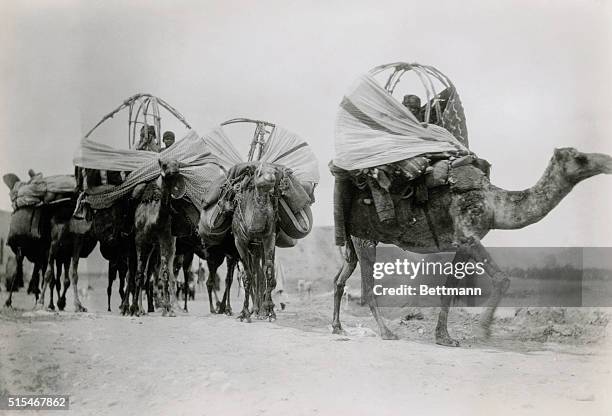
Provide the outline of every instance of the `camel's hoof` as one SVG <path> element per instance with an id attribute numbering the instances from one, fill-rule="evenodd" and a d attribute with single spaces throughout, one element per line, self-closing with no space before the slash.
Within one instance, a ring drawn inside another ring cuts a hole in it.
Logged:
<path id="1" fill-rule="evenodd" d="M 233 314 L 231 309 L 228 309 L 224 312 L 226 316 L 232 316 Z"/>
<path id="2" fill-rule="evenodd" d="M 128 314 L 129 310 L 129 306 L 125 305 L 122 304 L 120 307 L 120 311 L 121 315 L 126 316 Z"/>
<path id="3" fill-rule="evenodd" d="M 333 326 L 332 334 L 339 335 L 347 335 L 346 331 L 344 331 L 340 325 L 336 326 Z"/>
<path id="4" fill-rule="evenodd" d="M 86 308 L 80 304 L 76 304 L 78 305 L 75 305 L 75 312 L 87 312 L 87 308 Z"/>
<path id="5" fill-rule="evenodd" d="M 436 344 L 449 347 L 459 347 L 460 345 L 459 341 L 455 340 L 449 336 L 445 336 L 447 337 L 436 337 Z"/>
<path id="6" fill-rule="evenodd" d="M 131 305 L 129 309 L 130 316 L 139 316 L 139 310 L 138 306 L 134 305 Z"/>
<path id="7" fill-rule="evenodd" d="M 65 297 L 60 297 L 57 302 L 57 305 L 60 311 L 63 311 L 65 308 L 66 302 Z"/>
<path id="8" fill-rule="evenodd" d="M 188 313 L 188 311 L 189 313 L 188 308 L 183 308 L 183 312 L 186 313 Z"/>
<path id="9" fill-rule="evenodd" d="M 396 334 L 389 330 L 388 330 L 381 332 L 381 338 L 384 340 L 398 340 L 399 338 Z"/>
<path id="10" fill-rule="evenodd" d="M 110 307 L 108 307 L 107 311 L 110 312 L 112 312 Z"/>
<path id="11" fill-rule="evenodd" d="M 251 323 L 251 319 L 250 315 L 247 314 L 243 312 L 236 318 L 239 319 L 241 322 L 246 321 L 247 323 Z"/>
<path id="12" fill-rule="evenodd" d="M 168 311 L 166 316 L 169 317 L 176 317 L 176 315 L 174 311 L 174 309 L 173 311 L 172 309 Z"/>
<path id="13" fill-rule="evenodd" d="M 9 299 L 7 299 L 4 305 L 7 308 L 11 308 L 12 306 L 12 301 Z"/>
<path id="14" fill-rule="evenodd" d="M 47 307 L 47 310 L 50 311 L 55 311 L 55 306 L 53 304 L 49 304 Z"/>

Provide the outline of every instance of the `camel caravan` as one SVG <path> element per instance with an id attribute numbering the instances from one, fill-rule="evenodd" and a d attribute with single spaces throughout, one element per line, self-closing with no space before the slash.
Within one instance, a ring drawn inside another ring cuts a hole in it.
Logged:
<path id="1" fill-rule="evenodd" d="M 185 272 L 184 293 L 190 293 L 192 283 L 191 264 L 195 254 L 208 263 L 209 273 L 207 285 L 212 313 L 232 313 L 229 294 L 235 266 L 241 260 L 246 272 L 244 280 L 245 302 L 240 318 L 250 320 L 251 313 L 272 320 L 276 317 L 271 294 L 276 284 L 274 276 L 275 246 L 292 247 L 312 229 L 311 205 L 314 201 L 314 190 L 319 179 L 318 164 L 307 142 L 294 133 L 271 123 L 246 119 L 231 120 L 199 137 L 178 111 L 161 99 L 147 94 L 138 94 L 128 99 L 87 133 L 76 150 L 74 158 L 75 174 L 46 178 L 38 173 L 25 183 L 10 173 L 3 178 L 10 190 L 14 211 L 12 216 L 8 242 L 21 265 L 25 256 L 36 265 L 29 291 L 35 294 L 37 305 L 45 307 L 45 289 L 58 286 L 58 308 L 64 310 L 66 289 L 72 284 L 76 312 L 86 311 L 79 298 L 78 281 L 78 260 L 88 256 L 99 241 L 101 254 L 108 262 L 108 308 L 110 312 L 113 281 L 119 276 L 122 315 L 140 315 L 160 308 L 164 316 L 174 316 L 177 289 L 176 272 L 182 268 Z M 117 149 L 92 138 L 95 129 L 123 110 L 129 113 L 129 149 Z M 256 128 L 248 158 L 242 158 L 223 128 L 237 122 L 253 124 Z M 160 113 L 165 110 L 189 130 L 181 140 L 174 141 L 174 133 L 169 131 L 162 134 Z M 217 269 L 226 260 L 228 267 L 225 292 L 219 305 L 213 305 L 212 294 Z M 60 264 L 65 266 L 64 291 L 59 295 Z M 48 309 L 55 309 L 52 290 Z M 11 307 L 12 289 L 5 305 Z M 45 275 L 39 290 L 39 273 Z M 146 310 L 143 304 L 144 295 L 147 299 Z"/>
<path id="2" fill-rule="evenodd" d="M 230 291 L 236 267 L 244 268 L 244 300 L 238 319 L 250 322 L 252 314 L 261 319 L 276 320 L 272 296 L 275 286 L 275 247 L 295 247 L 313 228 L 312 206 L 319 178 L 318 161 L 307 142 L 287 129 L 266 121 L 241 118 L 226 121 L 200 137 L 180 113 L 162 99 L 146 94 L 131 96 L 87 133 L 74 153 L 74 174 L 50 177 L 31 171 L 29 180 L 23 181 L 13 174 L 4 175 L 14 205 L 8 242 L 19 264 L 5 305 L 11 307 L 12 291 L 23 284 L 23 258 L 35 264 L 28 288 L 39 308 L 45 306 L 45 290 L 50 289 L 48 309 L 55 309 L 53 289 L 57 290 L 57 307 L 64 310 L 66 290 L 72 285 L 76 312 L 86 311 L 78 296 L 78 259 L 87 257 L 99 242 L 102 255 L 108 262 L 108 308 L 110 312 L 113 281 L 119 276 L 122 315 L 139 315 L 161 310 L 163 316 L 175 315 L 178 287 L 184 295 L 184 312 L 194 287 L 191 265 L 196 256 L 207 263 L 210 272 L 206 284 L 211 313 L 232 314 Z M 480 240 L 492 229 L 517 229 L 539 221 L 565 197 L 578 182 L 600 173 L 612 173 L 612 158 L 605 154 L 583 154 L 572 148 L 556 149 L 541 179 L 530 189 L 508 192 L 489 183 L 491 165 L 470 150 L 465 115 L 458 91 L 448 77 L 432 66 L 400 62 L 378 66 L 359 78 L 341 100 L 335 128 L 335 158 L 328 164 L 335 181 L 333 209 L 336 245 L 343 247 L 343 263 L 334 280 L 332 332 L 343 333 L 339 311 L 347 280 L 359 262 L 365 297 L 384 340 L 397 338 L 385 323 L 372 289 L 377 244 L 384 242 L 417 253 L 455 252 L 454 262 L 483 262 L 494 289 L 481 318 L 482 335 L 488 335 L 496 308 L 509 285 L 509 278 L 490 256 Z M 97 129 L 121 111 L 128 113 L 128 149 L 117 149 L 94 137 Z M 444 295 L 435 334 L 438 345 L 458 346 L 447 330 L 447 319 L 453 296 Z M 248 156 L 240 155 L 228 130 L 237 125 L 252 132 Z M 179 141 L 172 131 L 162 129 L 162 111 L 188 130 Z M 222 300 L 216 299 L 217 270 L 225 261 L 228 268 Z M 425 98 L 424 105 L 417 92 L 400 94 L 398 89 L 409 77 Z M 455 287 L 457 279 L 449 275 L 445 286 Z M 177 273 L 182 269 L 185 281 L 177 287 Z"/>

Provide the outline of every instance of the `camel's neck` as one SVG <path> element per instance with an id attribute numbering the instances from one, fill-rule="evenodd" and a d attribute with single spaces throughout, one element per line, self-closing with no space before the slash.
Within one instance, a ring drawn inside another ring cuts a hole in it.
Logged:
<path id="1" fill-rule="evenodd" d="M 539 221 L 551 211 L 572 189 L 575 184 L 567 180 L 555 163 L 551 162 L 538 182 L 531 188 L 521 191 L 508 191 L 491 186 L 491 203 L 494 210 L 494 220 L 493 229 L 519 229 Z"/>
<path id="2" fill-rule="evenodd" d="M 161 186 L 160 211 L 158 217 L 158 223 L 162 224 L 170 221 L 171 206 L 171 194 L 172 180 L 167 177 L 163 177 L 161 182 Z"/>

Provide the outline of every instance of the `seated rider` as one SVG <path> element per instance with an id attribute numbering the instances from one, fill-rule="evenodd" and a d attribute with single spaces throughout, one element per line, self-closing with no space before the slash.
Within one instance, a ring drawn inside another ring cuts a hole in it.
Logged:
<path id="1" fill-rule="evenodd" d="M 136 146 L 136 150 L 145 150 L 157 152 L 161 150 L 159 146 L 156 142 L 156 136 L 155 127 L 151 125 L 147 126 L 147 133 L 145 138 L 145 126 L 142 126 L 140 132 L 140 138 L 138 143 Z"/>
<path id="2" fill-rule="evenodd" d="M 162 139 L 165 146 L 165 149 L 167 149 L 172 146 L 175 142 L 175 136 L 173 132 L 171 131 L 166 131 L 165 133 L 164 131 L 163 137 Z"/>
<path id="3" fill-rule="evenodd" d="M 420 98 L 418 96 L 409 94 L 404 96 L 402 104 L 414 115 L 419 122 L 424 122 L 423 117 Z"/>

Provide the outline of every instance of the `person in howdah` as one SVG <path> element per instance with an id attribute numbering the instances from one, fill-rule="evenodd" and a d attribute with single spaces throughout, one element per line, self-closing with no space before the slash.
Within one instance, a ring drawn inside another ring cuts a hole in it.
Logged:
<path id="1" fill-rule="evenodd" d="M 421 105 L 421 101 L 419 97 L 415 95 L 410 94 L 404 96 L 402 103 L 416 118 L 419 122 L 423 122 L 423 118 Z"/>
<path id="2" fill-rule="evenodd" d="M 157 152 L 161 150 L 159 146 L 156 141 L 156 134 L 155 127 L 149 124 L 146 128 L 147 133 L 145 137 L 145 126 L 142 126 L 140 132 L 140 138 L 138 143 L 136 146 L 136 150 L 147 150 Z"/>
<path id="3" fill-rule="evenodd" d="M 175 143 L 175 134 L 171 131 L 165 131 L 163 135 L 162 140 L 165 146 L 165 149 L 167 149 Z"/>

